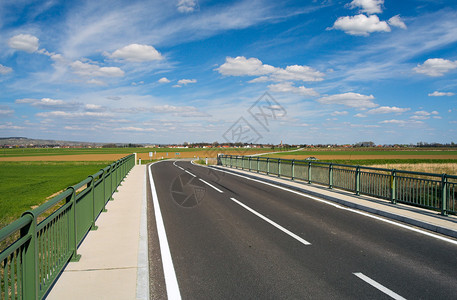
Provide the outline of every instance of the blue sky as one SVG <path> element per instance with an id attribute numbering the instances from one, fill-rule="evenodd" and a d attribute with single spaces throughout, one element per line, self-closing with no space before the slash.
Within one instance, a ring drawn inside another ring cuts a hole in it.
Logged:
<path id="1" fill-rule="evenodd" d="M 71 1 L 1 0 L 0 8 L 0 137 L 19 136 L 35 138 L 101 142 L 166 143 L 230 141 L 269 143 L 353 143 L 370 140 L 376 143 L 457 142 L 457 5 L 454 1 L 438 0 L 271 1 L 267 0 L 227 1 L 194 0 L 156 1 Z"/>

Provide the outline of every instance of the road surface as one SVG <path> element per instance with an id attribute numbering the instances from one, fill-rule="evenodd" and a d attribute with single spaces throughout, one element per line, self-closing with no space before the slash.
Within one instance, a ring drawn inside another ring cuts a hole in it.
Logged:
<path id="1" fill-rule="evenodd" d="M 425 234 L 420 230 L 384 221 L 377 217 L 323 201 L 295 192 L 246 178 L 194 165 L 186 161 L 165 161 L 151 165 L 148 219 L 151 295 L 157 299 L 228 299 L 455 299 L 457 295 L 457 241 Z"/>

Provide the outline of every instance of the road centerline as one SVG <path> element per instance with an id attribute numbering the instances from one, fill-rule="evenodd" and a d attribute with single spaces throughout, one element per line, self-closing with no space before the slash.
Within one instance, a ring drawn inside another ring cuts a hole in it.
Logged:
<path id="1" fill-rule="evenodd" d="M 365 275 L 364 274 L 359 272 L 352 273 L 360 279 L 364 281 L 382 292 L 394 299 L 399 300 L 406 300 L 405 298 L 401 296 L 384 286 Z"/>
<path id="2" fill-rule="evenodd" d="M 272 225 L 283 232 L 305 245 L 311 245 L 311 243 L 307 241 L 290 231 L 273 221 L 259 213 L 253 209 L 234 198 L 229 198 L 237 204 L 249 211 L 260 218 Z"/>
<path id="3" fill-rule="evenodd" d="M 223 191 L 211 184 L 204 180 L 200 178 L 198 179 L 207 185 L 214 189 L 220 193 L 223 193 Z"/>

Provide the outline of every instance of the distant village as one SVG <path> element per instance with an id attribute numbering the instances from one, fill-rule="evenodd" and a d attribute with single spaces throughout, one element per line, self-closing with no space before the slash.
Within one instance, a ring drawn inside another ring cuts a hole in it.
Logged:
<path id="1" fill-rule="evenodd" d="M 443 143 L 433 143 L 419 142 L 415 144 L 387 144 L 379 145 L 371 141 L 365 142 L 360 142 L 353 144 L 289 144 L 281 142 L 277 144 L 263 144 L 243 143 L 239 142 L 235 143 L 221 143 L 217 142 L 209 143 L 204 142 L 194 143 L 185 142 L 181 144 L 145 144 L 123 143 L 95 143 L 83 142 L 61 141 L 33 139 L 21 137 L 11 137 L 7 138 L 0 138 L 0 148 L 12 149 L 15 148 L 99 148 L 185 148 L 257 148 L 290 150 L 302 148 L 433 148 L 437 147 L 442 148 L 456 148 L 457 146 L 454 142 L 442 144 Z"/>

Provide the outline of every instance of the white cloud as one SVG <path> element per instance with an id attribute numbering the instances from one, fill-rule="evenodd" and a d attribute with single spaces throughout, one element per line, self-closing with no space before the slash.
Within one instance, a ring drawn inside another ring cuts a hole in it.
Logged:
<path id="1" fill-rule="evenodd" d="M 456 93 L 448 92 L 442 92 L 436 91 L 432 93 L 427 94 L 429 95 L 427 96 L 432 96 L 436 97 L 443 96 L 454 96 L 455 94 Z"/>
<path id="2" fill-rule="evenodd" d="M 410 119 L 413 120 L 426 120 L 430 118 L 429 116 L 421 115 L 413 115 L 415 116 L 411 116 Z"/>
<path id="3" fill-rule="evenodd" d="M 104 81 L 96 79 L 91 79 L 87 81 L 88 84 L 92 84 L 101 86 L 105 86 L 107 85 Z"/>
<path id="4" fill-rule="evenodd" d="M 24 129 L 24 127 L 13 125 L 14 124 L 10 122 L 6 122 L 8 123 L 0 124 L 0 129 L 9 129 L 11 130 Z"/>
<path id="5" fill-rule="evenodd" d="M 347 16 L 338 18 L 335 22 L 333 27 L 327 29 L 336 29 L 341 30 L 350 35 L 367 36 L 373 32 L 390 32 L 391 30 L 388 24 L 384 21 L 379 20 L 378 16 L 374 15 L 368 16 L 361 14 L 354 16 Z"/>
<path id="6" fill-rule="evenodd" d="M 73 102 L 69 103 L 62 100 L 47 98 L 38 99 L 30 98 L 25 98 L 21 99 L 17 99 L 14 103 L 21 104 L 29 104 L 34 107 L 37 107 L 43 109 L 74 109 L 80 106 L 80 104 L 78 103 Z"/>
<path id="7" fill-rule="evenodd" d="M 170 81 L 168 78 L 164 77 L 161 78 L 157 81 L 160 83 L 169 83 Z"/>
<path id="8" fill-rule="evenodd" d="M 134 44 L 130 44 L 113 52 L 109 57 L 116 59 L 120 59 L 132 62 L 142 62 L 158 60 L 162 60 L 163 58 L 161 54 L 152 46 L 148 45 Z"/>
<path id="9" fill-rule="evenodd" d="M 372 114 L 378 114 L 397 113 L 402 113 L 410 110 L 410 108 L 401 108 L 393 106 L 393 107 L 386 106 L 382 106 L 377 108 L 369 110 L 367 113 Z"/>
<path id="10" fill-rule="evenodd" d="M 375 14 L 382 13 L 382 5 L 384 4 L 384 0 L 353 0 L 352 2 L 347 5 L 351 8 L 351 9 L 359 7 L 361 12 L 369 14 Z"/>
<path id="11" fill-rule="evenodd" d="M 346 111 L 334 111 L 334 112 L 330 114 L 333 116 L 341 116 L 346 115 L 349 113 Z"/>
<path id="12" fill-rule="evenodd" d="M 106 108 L 100 105 L 94 104 L 86 104 L 84 107 L 85 110 L 88 111 L 105 111 L 106 109 Z"/>
<path id="13" fill-rule="evenodd" d="M 424 122 L 423 121 L 413 120 L 402 120 L 392 119 L 390 120 L 385 120 L 378 123 L 383 124 L 391 124 L 398 125 L 402 126 L 410 124 L 416 125 L 420 124 L 424 124 Z"/>
<path id="14" fill-rule="evenodd" d="M 185 85 L 193 83 L 195 83 L 198 81 L 195 79 L 182 79 L 178 81 L 178 85 Z"/>
<path id="15" fill-rule="evenodd" d="M 13 114 L 14 112 L 14 110 L 8 109 L 0 109 L 0 116 L 4 116 Z"/>
<path id="16" fill-rule="evenodd" d="M 250 81 L 252 83 L 256 82 L 277 81 L 322 81 L 325 74 L 314 69 L 308 66 L 295 65 L 287 66 L 285 69 L 274 67 L 270 65 L 264 64 L 258 58 L 251 58 L 247 59 L 243 56 L 239 56 L 235 58 L 229 57 L 226 58 L 226 62 L 216 69 L 220 74 L 228 76 L 261 76 Z"/>
<path id="17" fill-rule="evenodd" d="M 310 96 L 319 96 L 319 93 L 318 93 L 314 90 L 310 88 L 307 88 L 303 86 L 295 87 L 292 82 L 282 82 L 284 83 L 273 84 L 268 86 L 268 88 L 273 92 L 289 93 L 288 92 L 299 94 L 303 96 L 309 97 Z"/>
<path id="18" fill-rule="evenodd" d="M 38 113 L 36 115 L 37 117 L 50 118 L 58 117 L 65 118 L 84 118 L 82 117 L 95 118 L 110 117 L 113 115 L 105 112 L 93 112 L 89 111 L 83 112 L 78 112 L 56 111 L 50 111 L 52 112 L 48 112 Z"/>
<path id="19" fill-rule="evenodd" d="M 350 107 L 364 109 L 377 107 L 378 105 L 373 102 L 374 96 L 372 95 L 369 96 L 356 93 L 349 92 L 349 93 L 338 94 L 324 97 L 317 99 L 318 102 L 324 104 L 335 104 L 344 105 Z"/>
<path id="20" fill-rule="evenodd" d="M 402 29 L 407 29 L 407 28 L 406 24 L 402 21 L 400 16 L 398 15 L 392 17 L 388 20 L 388 24 L 392 26 L 401 28 Z"/>
<path id="21" fill-rule="evenodd" d="M 358 114 L 354 115 L 354 117 L 364 118 L 367 117 L 366 115 L 361 113 L 356 113 Z"/>
<path id="22" fill-rule="evenodd" d="M 440 58 L 431 58 L 433 59 L 428 59 L 421 65 L 417 65 L 413 70 L 418 73 L 424 74 L 429 76 L 436 77 L 442 76 L 446 73 L 452 70 L 457 68 L 457 61 L 452 61 Z"/>
<path id="23" fill-rule="evenodd" d="M 124 71 L 117 67 L 100 67 L 96 65 L 88 63 L 84 63 L 79 60 L 71 63 L 71 67 L 74 73 L 81 76 L 107 77 L 121 77 L 125 75 Z"/>
<path id="24" fill-rule="evenodd" d="M 296 81 L 322 81 L 324 74 L 308 66 L 292 65 L 293 66 L 288 66 L 284 69 L 277 68 L 275 72 L 271 76 L 272 80 L 277 81 L 285 81 L 289 80 Z"/>
<path id="25" fill-rule="evenodd" d="M 273 73 L 275 71 L 275 67 L 268 65 L 262 63 L 259 59 L 255 58 L 251 58 L 247 59 L 243 56 L 239 56 L 235 58 L 229 57 L 226 58 L 226 62 L 216 69 L 220 73 L 223 75 L 232 76 L 257 76 L 269 74 Z"/>
<path id="26" fill-rule="evenodd" d="M 189 13 L 195 11 L 198 7 L 198 5 L 197 0 L 179 0 L 177 6 L 178 11 L 182 13 Z"/>
<path id="27" fill-rule="evenodd" d="M 1 64 L 0 65 L 0 74 L 5 75 L 12 72 L 13 70 L 12 68 L 5 66 Z"/>
<path id="28" fill-rule="evenodd" d="M 158 131 L 154 128 L 147 128 L 135 127 L 132 126 L 128 127 L 123 127 L 114 129 L 114 130 L 119 131 L 125 131 L 142 132 L 153 132 Z"/>
<path id="29" fill-rule="evenodd" d="M 13 37 L 8 40 L 8 45 L 12 48 L 18 50 L 25 51 L 29 53 L 32 53 L 38 50 L 39 40 L 37 37 L 27 34 L 20 34 Z"/>

